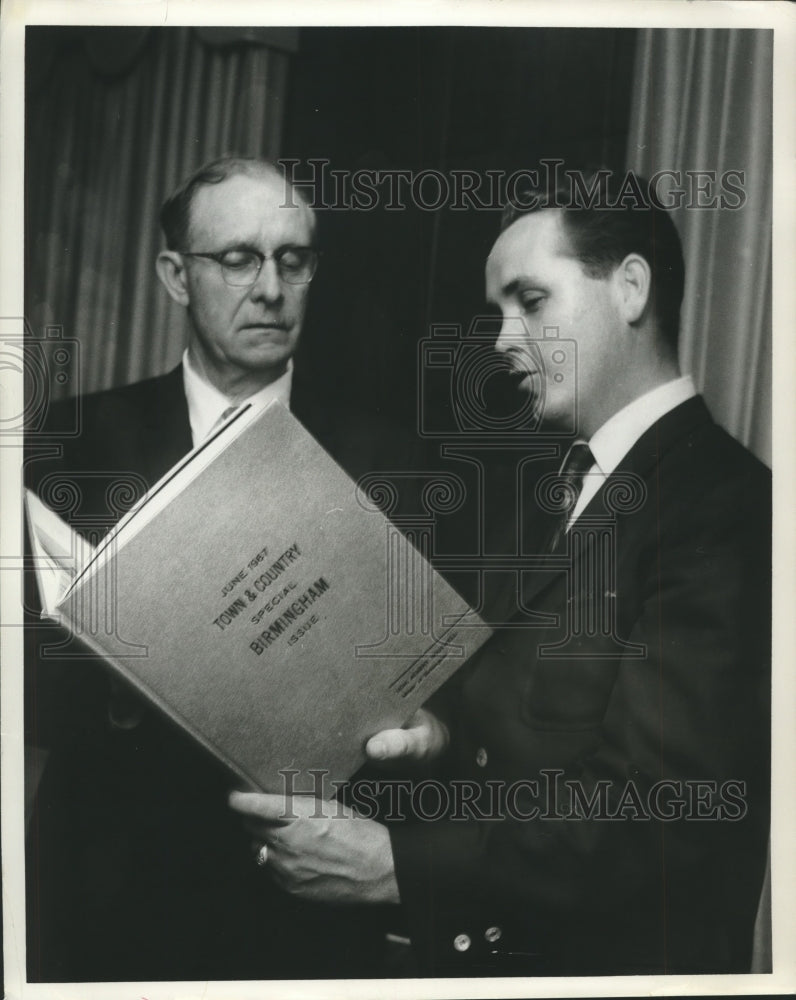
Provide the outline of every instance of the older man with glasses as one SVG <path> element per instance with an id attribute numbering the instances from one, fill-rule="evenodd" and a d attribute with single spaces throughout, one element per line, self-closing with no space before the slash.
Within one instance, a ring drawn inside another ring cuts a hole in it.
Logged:
<path id="1" fill-rule="evenodd" d="M 370 915 L 365 927 L 353 910 L 299 903 L 278 891 L 266 876 L 252 880 L 249 839 L 225 806 L 229 780 L 181 733 L 169 727 L 131 693 L 115 685 L 98 662 L 62 662 L 40 655 L 40 633 L 31 631 L 33 648 L 28 660 L 28 731 L 50 750 L 32 819 L 28 853 L 28 975 L 32 981 L 303 978 L 378 975 L 378 932 Z M 191 330 L 181 365 L 167 374 L 83 398 L 80 436 L 70 441 L 58 435 L 59 410 L 54 407 L 51 431 L 63 448 L 60 459 L 31 463 L 31 486 L 53 474 L 80 485 L 82 517 L 110 526 L 115 518 L 109 486 L 132 477 L 151 485 L 244 401 L 260 406 L 279 398 L 354 477 L 391 461 L 390 438 L 346 410 L 339 399 L 328 403 L 292 370 L 318 258 L 315 215 L 274 165 L 260 160 L 227 157 L 200 168 L 164 204 L 161 217 L 167 247 L 157 256 L 157 274 L 171 297 L 188 311 Z"/>
<path id="2" fill-rule="evenodd" d="M 317 263 L 314 214 L 300 199 L 286 199 L 287 188 L 283 177 L 271 164 L 240 159 L 215 162 L 194 175 L 165 204 L 160 215 L 168 247 L 158 255 L 157 273 L 171 297 L 187 309 L 191 324 L 191 336 L 182 362 L 194 445 L 230 405 L 290 398 L 292 358 L 299 341 L 307 304 L 309 288 Z"/>

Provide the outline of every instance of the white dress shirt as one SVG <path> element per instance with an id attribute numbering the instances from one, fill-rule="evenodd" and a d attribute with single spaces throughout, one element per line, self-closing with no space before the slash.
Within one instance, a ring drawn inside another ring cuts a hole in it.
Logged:
<path id="1" fill-rule="evenodd" d="M 287 371 L 275 381 L 243 401 L 233 402 L 219 390 L 208 382 L 192 365 L 186 348 L 182 358 L 185 396 L 187 403 L 193 446 L 199 446 L 220 423 L 222 415 L 232 406 L 245 404 L 261 408 L 276 400 L 289 407 L 292 378 L 292 360 L 288 360 Z"/>
<path id="2" fill-rule="evenodd" d="M 595 461 L 584 477 L 583 488 L 568 523 L 571 526 L 633 446 L 647 430 L 663 416 L 682 403 L 696 395 L 696 391 L 691 375 L 686 375 L 668 382 L 639 397 L 616 413 L 597 430 L 588 443 Z"/>

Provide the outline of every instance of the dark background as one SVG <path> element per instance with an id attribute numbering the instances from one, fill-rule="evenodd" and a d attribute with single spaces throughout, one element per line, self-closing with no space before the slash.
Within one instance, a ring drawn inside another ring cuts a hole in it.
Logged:
<path id="1" fill-rule="evenodd" d="M 304 160 L 314 157 L 330 160 L 329 170 L 373 169 L 511 171 L 532 168 L 543 157 L 559 157 L 573 164 L 598 163 L 624 170 L 636 31 L 632 30 L 436 28 L 303 29 L 291 69 L 283 155 Z M 483 265 L 498 230 L 499 211 L 443 208 L 433 212 L 409 205 L 404 211 L 389 211 L 380 205 L 371 211 L 320 211 L 319 218 L 324 258 L 314 282 L 301 359 L 319 377 L 333 380 L 366 409 L 381 409 L 408 425 L 415 418 L 418 344 L 434 324 L 460 324 L 465 332 L 474 316 L 484 313 Z"/>

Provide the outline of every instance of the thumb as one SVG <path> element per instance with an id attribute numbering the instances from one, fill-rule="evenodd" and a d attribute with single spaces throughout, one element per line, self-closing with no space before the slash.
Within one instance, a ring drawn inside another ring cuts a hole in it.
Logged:
<path id="1" fill-rule="evenodd" d="M 425 737 L 420 732 L 411 730 L 394 729 L 383 731 L 370 739 L 366 745 L 366 753 L 371 759 L 386 760 L 401 758 L 420 759 L 425 756 L 427 747 Z"/>
<path id="2" fill-rule="evenodd" d="M 427 710 L 419 709 L 407 724 L 406 728 L 385 730 L 372 737 L 366 744 L 366 753 L 371 759 L 384 761 L 398 759 L 423 760 L 441 753 L 447 742 L 447 730 L 441 722 Z"/>

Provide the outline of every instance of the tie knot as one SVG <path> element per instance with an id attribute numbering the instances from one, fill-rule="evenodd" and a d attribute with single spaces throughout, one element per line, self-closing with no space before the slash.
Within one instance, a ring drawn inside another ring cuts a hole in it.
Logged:
<path id="1" fill-rule="evenodd" d="M 205 440 L 209 439 L 214 434 L 220 429 L 229 417 L 239 409 L 239 404 L 228 406 L 215 421 L 205 435 Z"/>
<path id="2" fill-rule="evenodd" d="M 582 485 L 583 476 L 594 463 L 594 458 L 588 443 L 584 441 L 577 441 L 572 444 L 563 462 L 560 475 L 568 482 L 576 486 L 579 492 Z"/>

